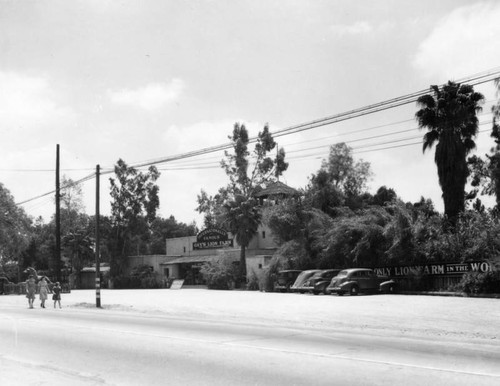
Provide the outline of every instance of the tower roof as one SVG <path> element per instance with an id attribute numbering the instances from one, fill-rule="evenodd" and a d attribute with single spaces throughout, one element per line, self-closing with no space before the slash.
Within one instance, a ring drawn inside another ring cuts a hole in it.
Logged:
<path id="1" fill-rule="evenodd" d="M 301 193 L 297 190 L 279 181 L 269 183 L 267 187 L 255 194 L 255 197 L 261 198 L 265 198 L 271 196 L 283 196 L 296 197 L 301 196 Z"/>

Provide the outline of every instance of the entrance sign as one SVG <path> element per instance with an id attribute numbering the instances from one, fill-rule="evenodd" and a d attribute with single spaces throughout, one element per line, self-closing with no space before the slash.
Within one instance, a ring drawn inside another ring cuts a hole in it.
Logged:
<path id="1" fill-rule="evenodd" d="M 174 280 L 169 288 L 175 290 L 180 289 L 182 288 L 184 281 L 185 280 Z"/>
<path id="2" fill-rule="evenodd" d="M 220 228 L 208 228 L 198 233 L 197 237 L 197 241 L 193 243 L 193 250 L 211 249 L 215 249 L 227 247 L 233 247 L 233 239 L 229 239 L 228 232 Z"/>

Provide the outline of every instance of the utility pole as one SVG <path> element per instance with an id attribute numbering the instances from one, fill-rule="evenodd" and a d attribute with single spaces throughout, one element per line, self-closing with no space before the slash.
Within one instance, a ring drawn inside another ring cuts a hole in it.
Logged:
<path id="1" fill-rule="evenodd" d="M 60 281 L 61 267 L 61 229 L 60 206 L 60 151 L 59 144 L 57 144 L 56 149 L 56 186 L 55 201 L 56 205 L 55 220 L 55 224 L 56 248 L 53 267 L 55 278 L 56 276 L 56 281 Z"/>
<path id="2" fill-rule="evenodd" d="M 98 164 L 96 167 L 96 198 L 95 231 L 95 243 L 96 241 L 95 250 L 95 266 L 96 274 L 95 278 L 96 294 L 96 307 L 101 308 L 100 286 L 100 167 Z"/>

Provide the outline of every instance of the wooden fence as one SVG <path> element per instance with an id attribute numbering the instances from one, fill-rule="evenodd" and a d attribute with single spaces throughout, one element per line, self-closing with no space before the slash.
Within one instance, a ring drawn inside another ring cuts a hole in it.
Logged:
<path id="1" fill-rule="evenodd" d="M 15 283 L 10 283 L 4 284 L 4 294 L 7 295 L 24 295 L 27 293 L 26 289 L 26 285 L 25 281 L 20 283 L 14 284 Z M 70 287 L 68 283 L 61 283 L 62 293 L 70 293 Z M 49 289 L 52 293 L 52 287 L 53 289 L 54 284 L 50 283 L 51 284 L 48 284 Z M 37 285 L 36 293 L 38 294 L 39 292 L 39 286 Z"/>

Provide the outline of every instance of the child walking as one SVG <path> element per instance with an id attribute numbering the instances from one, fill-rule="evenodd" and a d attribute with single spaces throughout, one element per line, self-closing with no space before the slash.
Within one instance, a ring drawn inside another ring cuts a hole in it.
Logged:
<path id="1" fill-rule="evenodd" d="M 58 303 L 60 309 L 61 307 L 61 293 L 62 289 L 59 282 L 56 282 L 54 287 L 52 288 L 53 294 L 52 298 L 54 301 L 54 308 L 56 308 L 56 303 Z"/>

